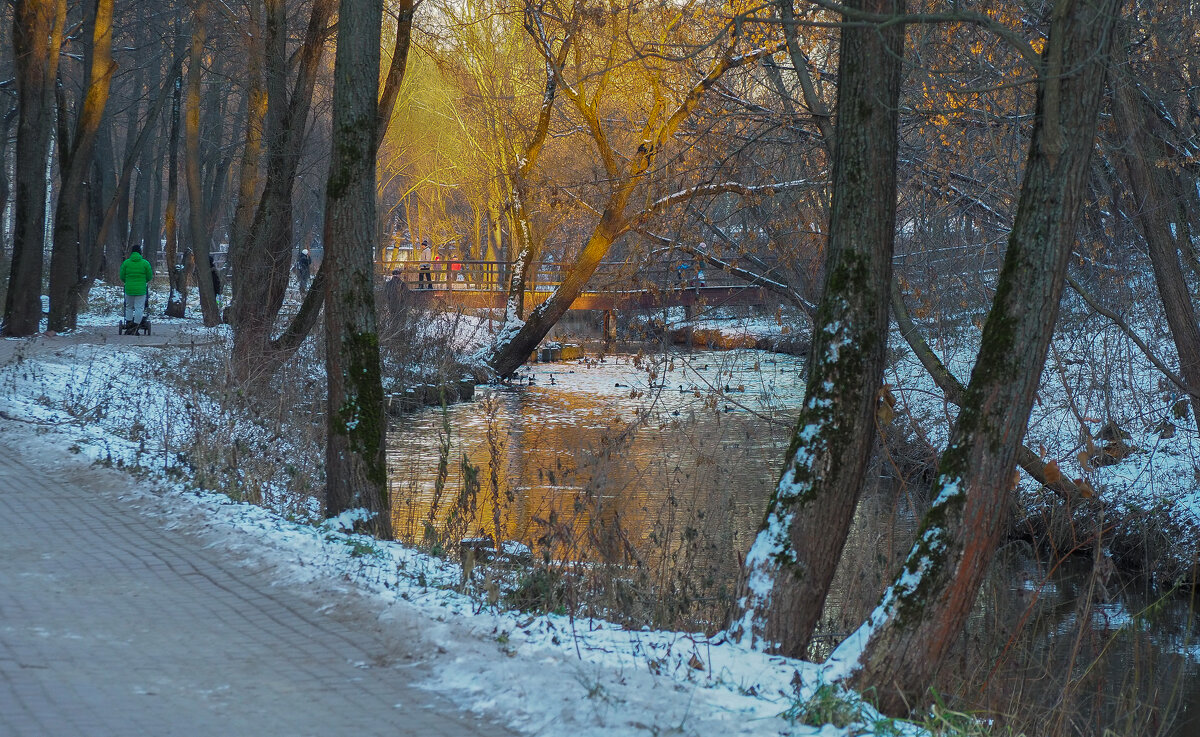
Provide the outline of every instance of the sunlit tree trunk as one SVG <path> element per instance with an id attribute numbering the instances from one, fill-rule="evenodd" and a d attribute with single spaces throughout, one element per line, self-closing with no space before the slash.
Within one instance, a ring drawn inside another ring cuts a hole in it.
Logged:
<path id="1" fill-rule="evenodd" d="M 231 261 L 243 246 L 252 223 L 260 190 L 265 120 L 268 107 L 268 99 L 264 76 L 264 5 L 262 0 L 252 0 L 247 4 L 249 19 L 246 35 L 247 108 L 242 156 L 239 169 L 237 201 L 230 226 L 230 255 Z M 238 289 L 238 270 L 234 269 L 231 274 L 231 289 L 235 302 Z"/>
<path id="2" fill-rule="evenodd" d="M 193 7 L 194 14 L 186 100 L 184 113 L 185 161 L 185 175 L 189 204 L 189 225 L 190 247 L 196 267 L 201 277 L 197 280 L 203 321 L 206 326 L 216 326 L 219 322 L 212 281 L 207 277 L 210 248 L 206 206 L 201 177 L 200 131 L 201 95 L 201 65 L 206 39 L 208 0 L 194 0 Z"/>
<path id="3" fill-rule="evenodd" d="M 388 71 L 380 94 L 375 148 L 381 145 L 387 133 L 407 68 L 408 55 L 411 42 L 412 28 L 415 6 L 414 0 L 398 0 L 395 6 L 397 17 L 393 49 Z"/>
<path id="4" fill-rule="evenodd" d="M 1086 179 L 1119 0 L 1060 0 L 1053 5 L 1049 35 L 1040 61 L 1033 131 L 1015 218 L 991 310 L 984 326 L 980 351 L 933 485 L 934 502 L 922 522 L 913 547 L 897 577 L 870 618 L 832 653 L 825 675 L 832 679 L 851 677 L 856 688 L 875 694 L 884 712 L 899 713 L 926 702 L 927 689 L 970 612 L 1001 535 L 1018 449 L 1023 439 L 1057 315 L 1078 214 L 1087 191 Z"/>
<path id="5" fill-rule="evenodd" d="M 765 522 L 745 562 L 739 619 L 731 631 L 773 651 L 802 658 L 819 619 L 853 517 L 876 432 L 875 419 L 888 336 L 888 308 L 894 238 L 898 112 L 904 32 L 902 23 L 885 27 L 847 26 L 842 29 L 838 81 L 838 124 L 833 156 L 833 183 L 825 286 L 815 319 L 805 400 L 790 446 L 784 471 L 769 503 Z M 894 0 L 859 0 L 847 5 L 878 14 L 900 14 L 904 5 Z"/>
<path id="6" fill-rule="evenodd" d="M 329 267 L 325 312 L 328 397 L 326 466 L 327 478 L 326 510 L 331 517 L 349 509 L 363 508 L 371 515 L 364 527 L 378 537 L 392 537 L 384 455 L 385 421 L 373 282 L 373 257 L 376 235 L 376 165 L 382 0 L 342 0 L 339 14 L 334 79 L 331 160 L 326 194 L 324 263 Z"/>
<path id="7" fill-rule="evenodd" d="M 48 202 L 46 176 L 52 126 L 47 123 L 54 117 L 55 102 L 54 91 L 66 6 L 65 0 L 21 0 L 15 4 L 12 28 L 19 109 L 18 113 L 14 184 L 15 191 L 13 248 L 8 287 L 0 336 L 30 336 L 40 329 L 43 258 Z"/>
<path id="8" fill-rule="evenodd" d="M 113 0 L 96 0 L 93 13 L 89 13 L 85 34 L 90 30 L 88 78 L 69 151 L 63 151 L 60 158 L 61 183 L 54 227 L 54 242 L 51 257 L 49 285 L 50 308 L 48 326 L 50 330 L 61 332 L 75 329 L 82 293 L 81 288 L 88 275 L 86 271 L 87 257 L 81 241 L 85 225 L 82 216 L 86 209 L 83 205 L 84 183 L 91 165 L 93 148 L 107 102 L 111 80 L 116 67 L 112 59 Z"/>
<path id="9" fill-rule="evenodd" d="M 512 187 L 508 199 L 510 230 L 517 251 L 509 282 L 506 312 L 522 320 L 525 316 L 525 294 L 533 285 L 533 277 L 541 258 L 542 240 L 535 232 L 528 205 L 530 194 L 529 180 L 535 168 L 548 135 L 558 83 L 558 69 L 565 60 L 571 45 L 569 35 L 559 48 L 556 58 L 545 62 L 546 78 L 541 106 L 533 134 L 522 155 L 518 156 L 515 170 L 512 175 Z M 501 151 L 502 159 L 507 166 L 506 156 Z"/>

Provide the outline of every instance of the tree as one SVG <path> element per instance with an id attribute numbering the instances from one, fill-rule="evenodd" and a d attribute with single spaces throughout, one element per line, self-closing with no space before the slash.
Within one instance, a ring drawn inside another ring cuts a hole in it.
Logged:
<path id="1" fill-rule="evenodd" d="M 1075 224 L 1086 190 L 1086 180 L 1119 0 L 1056 0 L 1051 9 L 1049 35 L 1037 66 L 1037 97 L 1032 136 L 1017 209 L 993 303 L 984 326 L 980 351 L 933 485 L 934 500 L 917 533 L 917 539 L 897 577 L 867 621 L 833 652 L 826 673 L 832 679 L 851 677 L 856 688 L 877 694 L 880 709 L 897 714 L 924 700 L 925 691 L 971 609 L 1003 529 L 1007 496 L 1013 484 L 1014 466 L 1047 353 L 1075 235 Z"/>
<path id="2" fill-rule="evenodd" d="M 213 284 L 209 276 L 210 230 L 207 218 L 206 200 L 203 193 L 201 174 L 200 130 L 201 124 L 201 61 L 206 43 L 208 4 L 207 0 L 193 0 L 193 20 L 192 39 L 187 78 L 188 82 L 184 108 L 185 178 L 188 195 L 190 248 L 198 271 L 198 287 L 204 324 L 210 327 L 219 324 Z"/>
<path id="3" fill-rule="evenodd" d="M 9 283 L 0 335 L 21 337 L 35 334 L 40 329 L 43 256 L 48 202 L 46 181 L 49 169 L 50 138 L 52 126 L 47 124 L 54 114 L 54 89 L 66 11 L 66 0 L 21 0 L 15 4 L 13 23 L 13 49 L 15 54 L 19 108 L 15 160 L 15 195 L 13 248 Z"/>
<path id="4" fill-rule="evenodd" d="M 58 205 L 54 220 L 54 244 L 51 256 L 49 296 L 50 302 L 49 329 L 58 332 L 75 329 L 84 284 L 87 277 L 87 255 L 81 241 L 87 210 L 83 205 L 85 179 L 92 164 L 93 145 L 106 107 L 110 85 L 116 66 L 112 60 L 113 0 L 97 0 L 87 15 L 84 32 L 89 36 L 87 78 L 81 109 L 77 117 L 69 149 L 60 150 L 61 182 Z"/>
<path id="5" fill-rule="evenodd" d="M 290 95 L 286 93 L 288 61 L 286 4 L 281 0 L 267 0 L 265 8 L 264 78 L 266 101 L 262 138 L 266 143 L 266 176 L 257 205 L 250 220 L 240 198 L 231 248 L 235 277 L 235 293 L 232 307 L 234 334 L 233 364 L 235 376 L 241 381 L 265 379 L 297 349 L 317 322 L 327 275 L 324 261 L 297 315 L 276 338 L 272 335 L 288 284 L 292 259 L 293 191 L 306 137 L 307 124 L 330 23 L 337 0 L 316 0 L 312 6 Z M 400 0 L 392 59 L 377 105 L 376 138 L 381 140 L 387 130 L 405 73 L 415 5 L 409 0 Z M 244 157 L 239 189 L 243 198 L 258 188 L 252 175 L 257 168 L 256 150 L 250 147 L 251 157 Z M 258 108 L 250 105 L 248 127 L 257 123 Z"/>
<path id="6" fill-rule="evenodd" d="M 559 92 L 567 99 L 583 130 L 587 131 L 598 159 L 598 204 L 587 206 L 596 219 L 583 236 L 584 244 L 549 298 L 522 320 L 511 308 L 484 361 L 496 375 L 507 376 L 520 366 L 581 293 L 602 259 L 621 236 L 644 225 L 653 214 L 703 193 L 746 190 L 745 185 L 722 183 L 693 187 L 631 207 L 635 192 L 653 177 L 660 158 L 708 93 L 726 72 L 760 60 L 782 48 L 779 43 L 736 54 L 740 38 L 733 23 L 713 45 L 718 51 L 707 72 L 697 81 L 690 81 L 675 93 L 665 83 L 663 70 L 645 61 L 654 55 L 639 49 L 628 50 L 631 57 L 645 62 L 636 81 L 621 78 L 625 71 L 616 69 L 623 39 L 633 39 L 637 34 L 623 24 L 653 23 L 653 19 L 633 20 L 637 8 L 623 8 L 602 20 L 580 5 L 549 11 L 531 4 L 528 11 L 534 16 L 526 26 L 548 65 L 558 65 L 564 44 L 571 44 L 569 63 L 553 69 L 546 90 Z M 645 90 L 647 108 L 632 130 L 606 118 L 609 91 L 617 82 Z M 535 239 L 527 239 L 514 259 L 513 274 L 523 273 L 536 254 L 530 251 Z M 577 29 L 594 24 L 602 31 L 591 44 L 582 44 Z M 542 24 L 550 16 L 561 18 L 565 29 L 560 37 L 551 35 Z M 580 77 L 572 82 L 563 72 L 570 65 Z M 656 34 L 664 32 L 640 28 L 638 33 Z M 665 38 L 647 42 L 655 49 Z"/>
<path id="7" fill-rule="evenodd" d="M 741 616 L 732 631 L 778 652 L 802 658 L 820 616 L 855 510 L 876 434 L 875 414 L 878 406 L 888 337 L 888 302 L 895 226 L 897 138 L 904 25 L 893 20 L 883 25 L 845 25 L 842 30 L 838 72 L 837 131 L 833 152 L 833 184 L 825 283 L 815 319 L 804 404 L 789 448 L 785 468 L 770 501 L 764 524 L 744 563 Z M 846 3 L 851 8 L 889 17 L 903 12 L 903 3 L 891 0 Z"/>
<path id="8" fill-rule="evenodd" d="M 386 427 L 373 282 L 373 259 L 376 236 L 375 169 L 379 136 L 378 89 L 382 9 L 381 0 L 341 0 L 334 71 L 332 151 L 326 197 L 324 262 L 329 268 L 325 297 L 325 331 L 328 392 L 326 469 L 327 477 L 326 512 L 331 517 L 353 508 L 364 508 L 371 514 L 364 526 L 377 537 L 392 537 L 384 451 Z"/>
<path id="9" fill-rule="evenodd" d="M 1183 180 L 1182 173 L 1173 171 L 1168 164 L 1172 154 L 1168 134 L 1153 101 L 1130 74 L 1128 50 L 1123 48 L 1124 64 L 1116 66 L 1118 72 L 1111 81 L 1115 129 L 1125 139 L 1113 148 L 1125 172 L 1133 202 L 1133 217 L 1145 241 L 1164 310 L 1164 314 L 1179 356 L 1180 372 L 1192 401 L 1193 408 L 1200 408 L 1200 327 L 1180 262 L 1180 256 L 1190 250 L 1191 230 L 1186 210 L 1182 205 L 1187 191 L 1195 186 Z"/>

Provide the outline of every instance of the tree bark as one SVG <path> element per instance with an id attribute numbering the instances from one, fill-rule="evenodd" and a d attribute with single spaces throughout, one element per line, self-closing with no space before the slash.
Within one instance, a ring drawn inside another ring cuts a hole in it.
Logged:
<path id="1" fill-rule="evenodd" d="M 730 632 L 772 651 L 803 658 L 819 618 L 856 508 L 867 463 L 877 434 L 875 421 L 888 336 L 888 292 L 891 279 L 895 226 L 898 114 L 904 34 L 902 23 L 884 27 L 848 25 L 841 32 L 838 98 L 838 127 L 834 145 L 832 201 L 825 286 L 817 311 L 804 405 L 795 429 L 782 476 L 772 496 L 763 525 L 745 561 L 739 608 L 742 614 Z M 905 8 L 895 0 L 858 0 L 847 5 L 874 13 L 899 14 Z"/>
<path id="2" fill-rule="evenodd" d="M 891 287 L 892 313 L 896 320 L 899 332 L 945 397 L 948 402 L 961 407 L 966 389 L 959 380 L 942 362 L 921 334 L 909 315 L 899 284 L 894 277 Z M 1052 491 L 1068 502 L 1081 502 L 1085 498 L 1079 487 L 1065 476 L 1052 481 L 1046 471 L 1046 462 L 1024 444 L 1017 449 L 1017 464 L 1039 483 Z"/>
<path id="3" fill-rule="evenodd" d="M 392 537 L 384 455 L 386 429 L 373 282 L 373 257 L 376 238 L 376 165 L 382 0 L 341 0 L 334 71 L 332 151 L 326 194 L 324 263 L 329 264 L 329 282 L 325 289 L 325 327 L 328 387 L 326 468 L 327 476 L 326 513 L 332 517 L 350 509 L 363 508 L 370 514 L 363 526 L 377 537 Z"/>
<path id="4" fill-rule="evenodd" d="M 71 150 L 63 152 L 60 161 L 61 183 L 54 227 L 54 241 L 50 264 L 49 295 L 50 305 L 48 327 L 51 331 L 61 332 L 75 329 L 82 296 L 81 286 L 87 275 L 87 258 L 81 240 L 85 226 L 81 216 L 88 209 L 83 206 L 84 184 L 91 165 L 93 148 L 107 102 L 111 80 L 116 67 L 112 59 L 113 0 L 95 0 L 94 13 L 90 13 L 90 57 L 88 61 L 88 82 L 75 126 Z"/>
<path id="5" fill-rule="evenodd" d="M 22 337 L 35 334 L 40 328 L 42 274 L 44 261 L 45 227 L 48 206 L 46 178 L 52 127 L 46 123 L 54 115 L 55 103 L 54 91 L 66 6 L 65 0 L 23 0 L 15 4 L 12 28 L 19 110 L 18 115 L 14 181 L 15 193 L 13 247 L 10 274 L 0 335 Z"/>
<path id="6" fill-rule="evenodd" d="M 17 119 L 18 108 L 14 105 L 6 108 L 4 114 L 0 116 L 0 224 L 7 223 L 7 211 L 11 186 L 8 174 L 8 149 L 9 131 L 13 122 Z M 9 245 L 9 235 L 6 229 L 0 231 L 0 258 L 7 252 Z"/>
<path id="7" fill-rule="evenodd" d="M 876 693 L 881 711 L 898 714 L 925 702 L 929 684 L 971 610 L 1001 535 L 1016 460 L 1053 332 L 1086 181 L 1119 0 L 1058 0 L 1052 10 L 1049 36 L 1040 61 L 1034 127 L 1016 214 L 993 304 L 983 330 L 981 348 L 932 488 L 935 498 L 902 569 L 867 622 L 837 648 L 826 665 L 826 677 L 834 680 L 850 677 L 859 691 Z"/>

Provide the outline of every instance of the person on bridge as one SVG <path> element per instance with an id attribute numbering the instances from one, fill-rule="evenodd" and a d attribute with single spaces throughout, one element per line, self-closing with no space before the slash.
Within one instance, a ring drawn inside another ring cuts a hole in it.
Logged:
<path id="1" fill-rule="evenodd" d="M 419 289 L 432 289 L 431 264 L 433 258 L 432 251 L 428 239 L 422 239 L 421 243 L 422 247 L 420 254 L 419 279 Z"/>
<path id="2" fill-rule="evenodd" d="M 679 262 L 676 268 L 676 278 L 677 286 L 681 288 L 688 286 L 692 267 L 691 261 L 685 258 Z"/>
<path id="3" fill-rule="evenodd" d="M 136 325 L 141 323 L 143 318 L 146 304 L 148 285 L 153 277 L 153 270 L 150 262 L 142 257 L 140 245 L 134 245 L 131 250 L 131 254 L 122 264 L 119 271 L 119 277 L 124 285 L 124 313 L 126 323 Z"/>
<path id="4" fill-rule="evenodd" d="M 449 261 L 448 264 L 448 279 L 449 283 L 448 288 L 455 289 L 455 283 L 463 281 L 462 263 L 455 252 L 454 244 L 451 244 L 448 254 Z"/>

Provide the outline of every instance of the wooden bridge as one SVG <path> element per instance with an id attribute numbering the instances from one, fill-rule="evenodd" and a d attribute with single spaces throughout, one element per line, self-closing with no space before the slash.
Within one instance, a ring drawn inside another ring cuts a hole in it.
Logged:
<path id="1" fill-rule="evenodd" d="M 645 309 L 702 304 L 708 306 L 765 304 L 769 291 L 721 271 L 696 269 L 694 261 L 690 267 L 681 268 L 678 264 L 644 267 L 631 264 L 606 262 L 599 265 L 582 292 L 569 307 L 573 310 L 604 310 Z M 425 304 L 442 303 L 446 306 L 503 309 L 507 298 L 507 284 L 512 264 L 493 261 L 435 261 L 425 270 L 416 262 L 405 262 L 384 269 L 389 287 L 398 285 L 407 298 Z M 559 286 L 571 264 L 543 263 L 526 292 L 526 308 L 532 308 L 547 300 Z"/>

